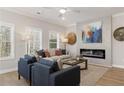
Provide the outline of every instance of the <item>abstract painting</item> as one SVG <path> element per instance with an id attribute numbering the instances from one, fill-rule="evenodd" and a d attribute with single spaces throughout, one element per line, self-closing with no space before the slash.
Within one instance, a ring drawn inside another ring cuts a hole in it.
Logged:
<path id="1" fill-rule="evenodd" d="M 102 22 L 100 21 L 92 23 L 91 23 L 83 26 L 82 37 L 83 42 L 86 43 L 102 43 Z"/>

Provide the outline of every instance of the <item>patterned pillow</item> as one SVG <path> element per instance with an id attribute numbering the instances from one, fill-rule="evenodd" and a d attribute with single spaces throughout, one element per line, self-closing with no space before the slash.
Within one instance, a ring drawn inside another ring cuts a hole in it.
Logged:
<path id="1" fill-rule="evenodd" d="M 56 51 L 55 49 L 55 55 L 58 56 L 62 55 L 62 53 L 61 49 L 57 49 Z"/>
<path id="2" fill-rule="evenodd" d="M 50 57 L 50 54 L 48 50 L 46 48 L 45 53 L 46 58 L 47 57 Z"/>

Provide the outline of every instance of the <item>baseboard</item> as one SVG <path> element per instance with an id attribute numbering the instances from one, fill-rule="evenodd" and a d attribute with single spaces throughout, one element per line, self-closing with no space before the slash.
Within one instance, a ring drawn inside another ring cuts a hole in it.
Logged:
<path id="1" fill-rule="evenodd" d="M 9 73 L 7 72 L 17 71 L 17 68 L 10 68 L 12 69 L 0 70 L 0 74 Z"/>
<path id="2" fill-rule="evenodd" d="M 112 67 L 121 68 L 123 68 L 124 70 L 124 66 L 120 65 L 112 65 Z"/>
<path id="3" fill-rule="evenodd" d="M 102 67 L 111 68 L 112 66 L 99 64 L 91 63 L 87 63 L 90 65 L 98 66 Z"/>

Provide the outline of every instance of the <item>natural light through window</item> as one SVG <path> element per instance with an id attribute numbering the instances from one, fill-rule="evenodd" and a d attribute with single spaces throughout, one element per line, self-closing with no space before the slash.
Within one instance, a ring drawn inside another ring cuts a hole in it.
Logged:
<path id="1" fill-rule="evenodd" d="M 0 60 L 2 60 L 9 59 L 14 57 L 14 25 L 9 23 L 1 22 L 0 23 Z"/>
<path id="2" fill-rule="evenodd" d="M 42 32 L 40 28 L 35 28 L 29 27 L 31 28 L 28 28 L 29 33 L 30 31 L 30 37 L 29 35 L 30 39 L 28 39 L 26 46 L 27 44 L 27 50 L 28 54 L 33 55 L 37 52 L 35 51 L 42 49 Z"/>
<path id="3" fill-rule="evenodd" d="M 49 35 L 49 48 L 52 49 L 59 48 L 59 34 L 54 32 L 50 32 Z"/>

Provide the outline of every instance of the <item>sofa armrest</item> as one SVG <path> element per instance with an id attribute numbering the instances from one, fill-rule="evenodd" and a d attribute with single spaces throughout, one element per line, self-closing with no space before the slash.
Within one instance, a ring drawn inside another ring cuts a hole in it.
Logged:
<path id="1" fill-rule="evenodd" d="M 54 86 L 70 86 L 79 85 L 80 83 L 80 66 L 72 66 L 74 67 L 70 67 L 56 72 L 50 75 L 49 81 L 49 85 Z"/>
<path id="2" fill-rule="evenodd" d="M 47 86 L 48 85 L 48 81 L 49 77 L 50 67 L 39 63 L 34 63 L 32 67 L 32 77 L 31 75 L 32 79 L 32 85 L 35 86 Z"/>

